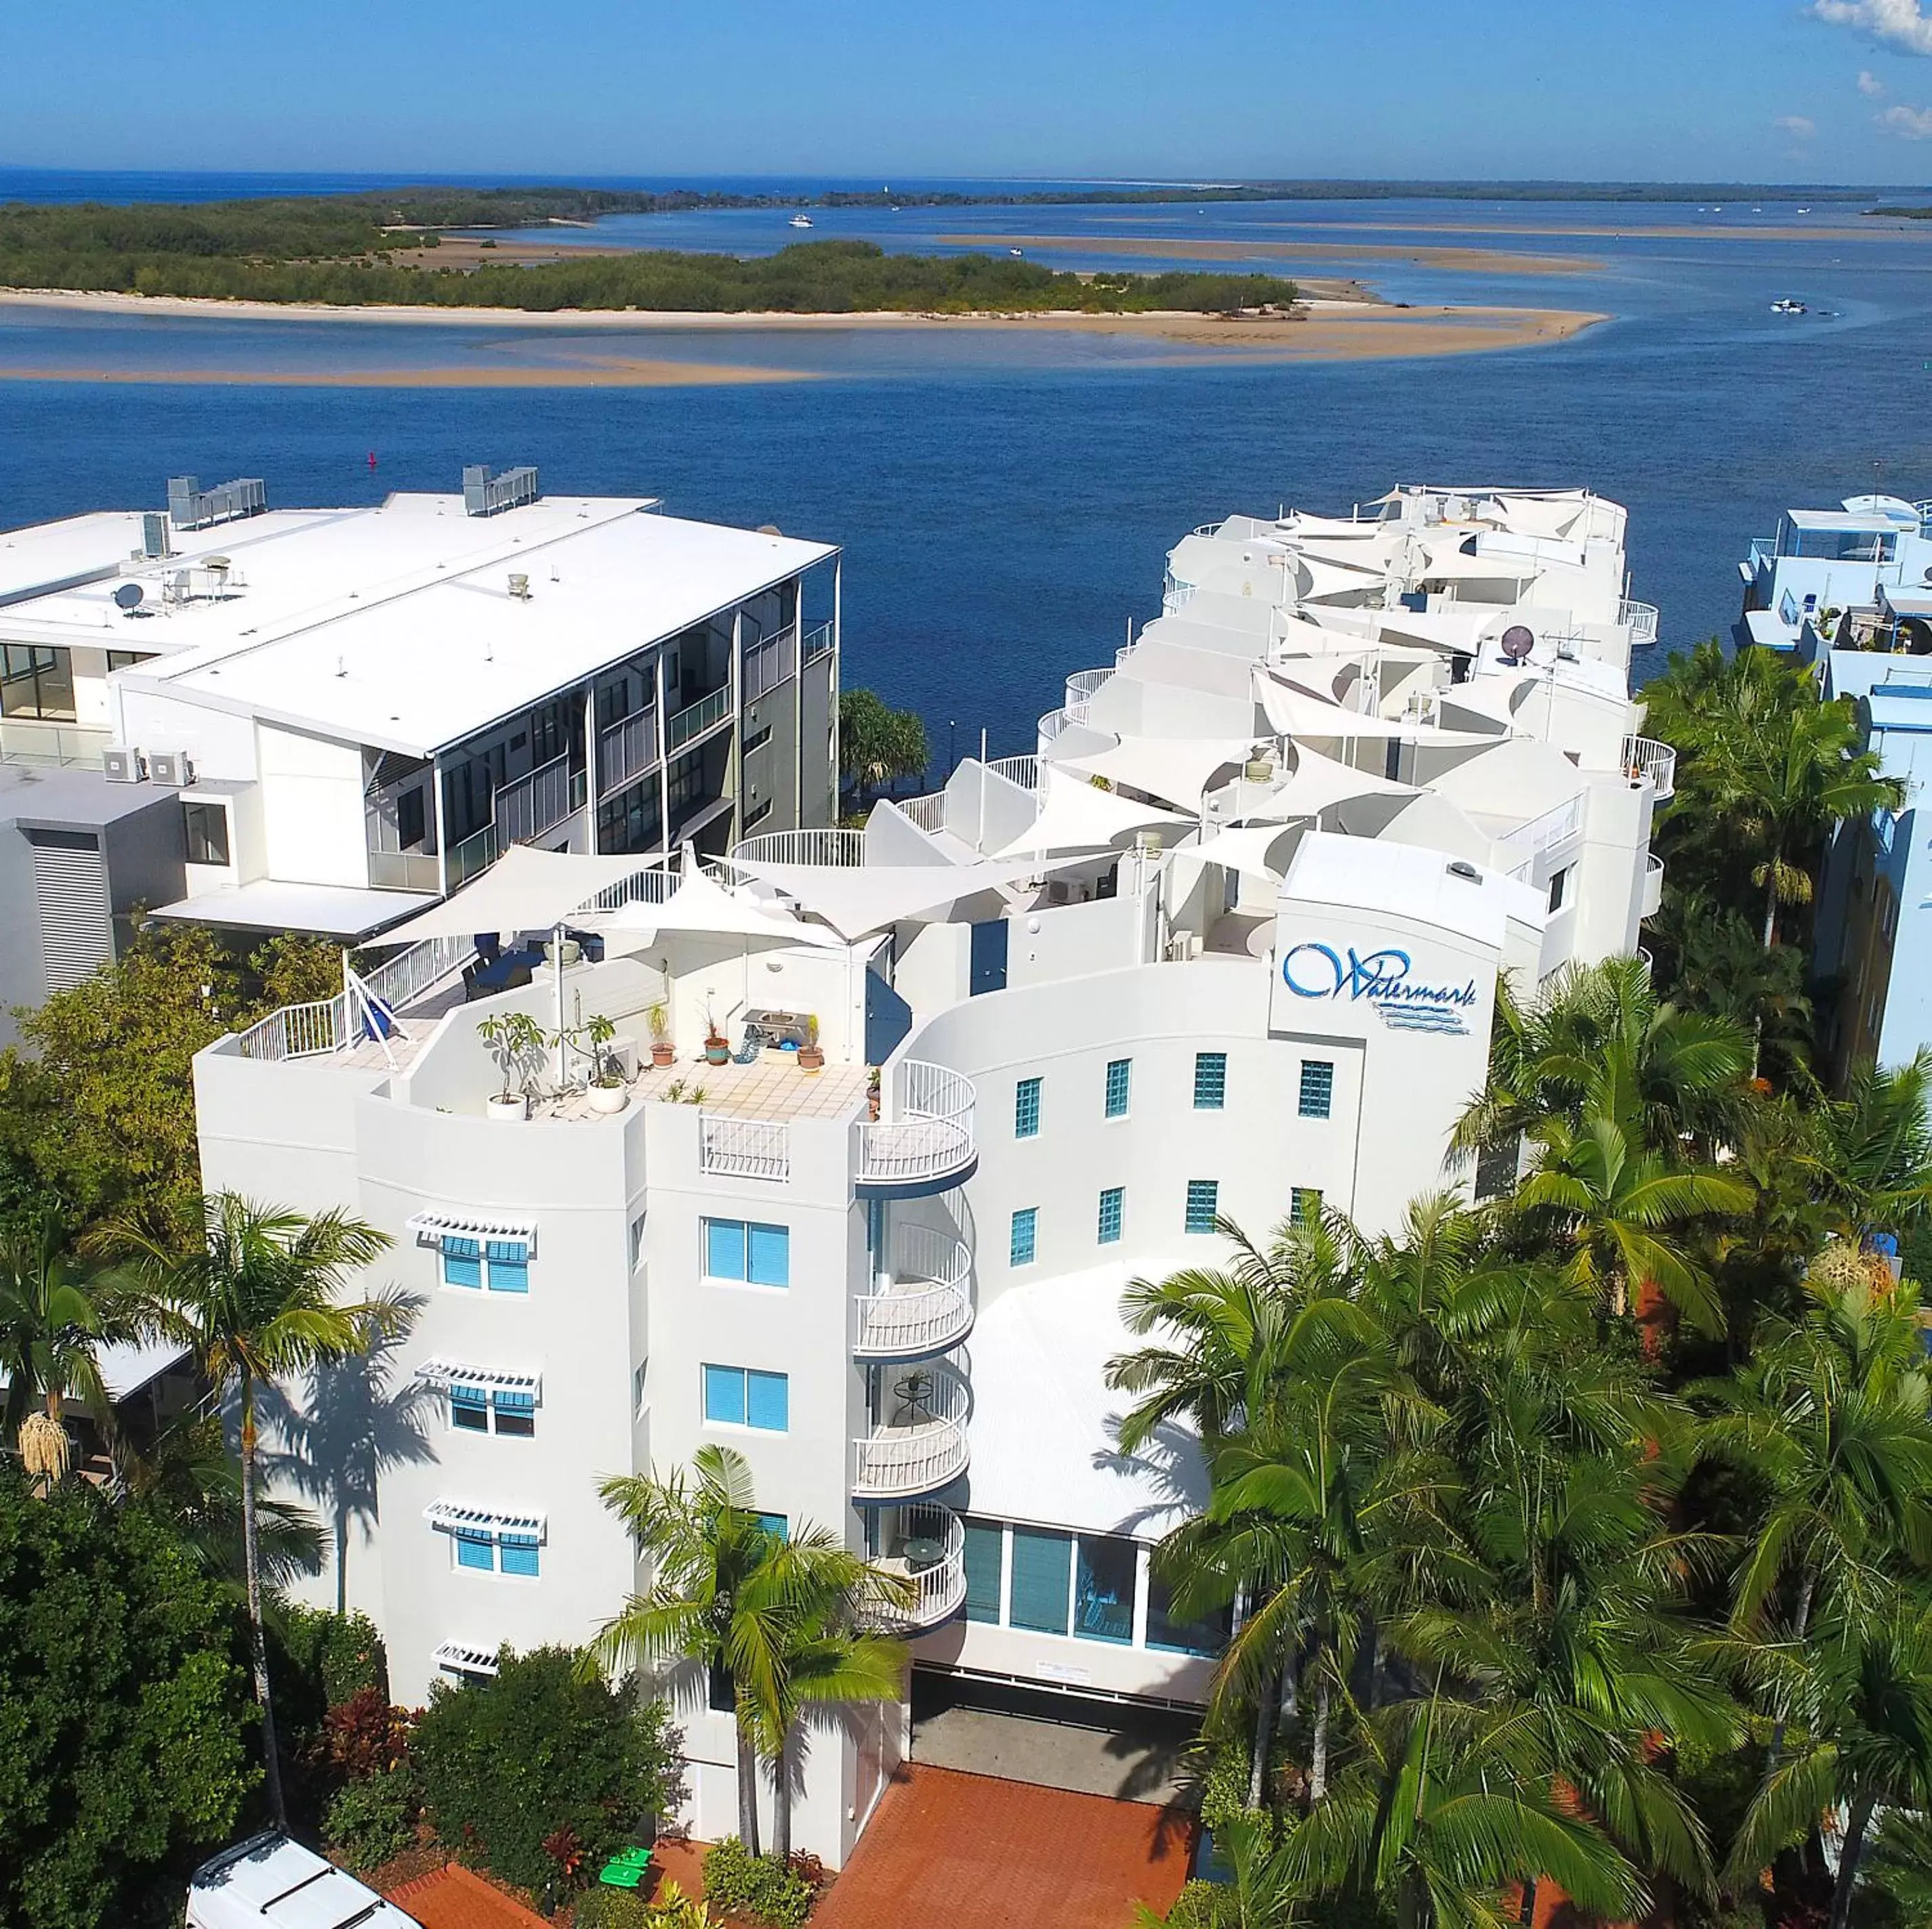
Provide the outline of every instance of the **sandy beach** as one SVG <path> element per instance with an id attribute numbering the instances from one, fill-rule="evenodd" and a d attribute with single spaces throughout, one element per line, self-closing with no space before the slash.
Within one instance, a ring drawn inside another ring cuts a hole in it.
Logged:
<path id="1" fill-rule="evenodd" d="M 748 340 L 769 332 L 950 334 L 986 330 L 1116 339 L 1184 350 L 1172 361 L 1279 364 L 1372 360 L 1493 351 L 1565 340 L 1608 317 L 1580 310 L 1484 307 L 1394 307 L 1345 298 L 1305 302 L 1293 315 L 1231 318 L 1188 310 L 1122 316 L 1068 312 L 1001 315 L 691 314 L 322 307 L 51 291 L 0 291 L 0 303 L 98 313 L 159 314 L 220 320 L 321 320 L 632 334 L 698 332 Z M 716 361 L 578 352 L 560 343 L 550 363 L 302 370 L 162 366 L 152 368 L 0 364 L 0 380 L 302 386 L 502 388 L 655 387 L 730 385 L 815 379 L 816 371 Z"/>
<path id="2" fill-rule="evenodd" d="M 988 236 L 952 233 L 936 238 L 946 245 L 982 248 L 999 246 L 1231 264 L 1242 262 L 1282 263 L 1312 260 L 1379 260 L 1446 271 L 1495 274 L 1572 276 L 1600 272 L 1602 263 L 1586 258 L 1466 248 L 1366 244 L 1162 239 L 1142 236 Z"/>

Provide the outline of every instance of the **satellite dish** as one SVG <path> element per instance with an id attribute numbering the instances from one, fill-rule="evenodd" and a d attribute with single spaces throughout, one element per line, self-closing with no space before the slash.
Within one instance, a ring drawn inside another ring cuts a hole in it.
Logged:
<path id="1" fill-rule="evenodd" d="M 775 524 L 768 523 L 760 526 L 757 532 L 775 537 L 782 536 L 782 530 Z"/>
<path id="2" fill-rule="evenodd" d="M 1534 632 L 1522 625 L 1513 625 L 1506 629 L 1501 640 L 1500 647 L 1503 656 L 1511 663 L 1520 664 L 1529 658 L 1536 645 Z"/>
<path id="3" fill-rule="evenodd" d="M 144 602 L 144 592 L 140 585 L 133 582 L 126 582 L 118 586 L 113 593 L 113 599 L 117 606 L 124 612 L 131 614 Z"/>

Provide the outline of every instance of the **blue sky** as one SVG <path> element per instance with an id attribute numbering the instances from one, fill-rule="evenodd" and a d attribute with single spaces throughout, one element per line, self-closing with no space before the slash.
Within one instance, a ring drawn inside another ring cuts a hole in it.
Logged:
<path id="1" fill-rule="evenodd" d="M 669 7 L 654 0 L 331 0 L 214 7 L 130 0 L 0 0 L 0 42 L 7 71 L 0 165 L 572 174 L 1029 175 L 1148 178 L 1359 176 L 1932 181 L 1932 0 L 1624 0 L 1571 7 L 1535 0 L 726 0 Z"/>

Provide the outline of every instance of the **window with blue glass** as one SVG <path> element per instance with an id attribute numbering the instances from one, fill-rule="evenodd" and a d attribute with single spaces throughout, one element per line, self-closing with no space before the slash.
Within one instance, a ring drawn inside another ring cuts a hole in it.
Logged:
<path id="1" fill-rule="evenodd" d="M 1199 1052 L 1196 1056 L 1193 1085 L 1193 1106 L 1196 1109 L 1222 1109 L 1225 1106 L 1226 1088 L 1227 1055 L 1225 1052 Z"/>
<path id="2" fill-rule="evenodd" d="M 1318 1221 L 1322 1208 L 1323 1194 L 1321 1190 L 1312 1188 L 1297 1188 L 1291 1190 L 1291 1217 L 1294 1223 L 1300 1226 L 1311 1226 Z"/>
<path id="3" fill-rule="evenodd" d="M 486 1240 L 446 1234 L 440 1240 L 442 1280 L 446 1286 L 521 1294 L 529 1292 L 528 1241 L 522 1239 L 493 1239 Z"/>
<path id="4" fill-rule="evenodd" d="M 739 1426 L 782 1433 L 788 1431 L 788 1378 L 787 1375 L 732 1366 L 706 1364 L 703 1369 L 704 1411 L 706 1423 Z"/>
<path id="5" fill-rule="evenodd" d="M 1078 1541 L 1076 1565 L 1073 1633 L 1077 1638 L 1120 1645 L 1132 1643 L 1138 1559 L 1135 1543 L 1125 1538 L 1082 1536 Z"/>
<path id="6" fill-rule="evenodd" d="M 1155 1574 L 1150 1574 L 1145 1644 L 1148 1648 L 1205 1658 L 1218 1657 L 1225 1648 L 1232 1630 L 1232 1603 L 1191 1621 L 1178 1617 L 1174 1609 L 1172 1588 Z"/>
<path id="7" fill-rule="evenodd" d="M 485 1389 L 479 1386 L 452 1383 L 449 1388 L 451 1426 L 463 1430 L 487 1432 L 489 1426 L 488 1396 Z"/>
<path id="8" fill-rule="evenodd" d="M 1124 1118 L 1128 1115 L 1130 1097 L 1132 1060 L 1124 1058 L 1110 1061 L 1106 1066 L 1105 1087 L 1105 1117 L 1109 1119 Z"/>
<path id="9" fill-rule="evenodd" d="M 1046 1529 L 1016 1526 L 1012 1530 L 1010 1625 L 1028 1630 L 1062 1635 L 1068 1634 L 1073 1540 L 1070 1534 Z"/>
<path id="10" fill-rule="evenodd" d="M 487 1571 L 495 1571 L 495 1541 L 494 1535 L 486 1529 L 458 1528 L 454 1535 L 457 1565 L 463 1568 Z"/>
<path id="11" fill-rule="evenodd" d="M 455 1564 L 459 1569 L 532 1578 L 539 1576 L 539 1534 L 532 1523 L 495 1525 L 474 1520 L 451 1528 Z"/>
<path id="12" fill-rule="evenodd" d="M 766 1534 L 782 1540 L 788 1539 L 788 1516 L 783 1514 L 760 1512 L 756 1516 L 760 1526 Z"/>
<path id="13" fill-rule="evenodd" d="M 537 1537 L 532 1534 L 506 1531 L 499 1536 L 500 1571 L 505 1574 L 536 1578 L 539 1572 L 539 1547 Z"/>
<path id="14" fill-rule="evenodd" d="M 966 1585 L 965 1616 L 968 1621 L 997 1625 L 1001 1622 L 1004 1593 L 1004 1530 L 1000 1523 L 968 1520 L 964 1523 L 964 1563 Z"/>
<path id="15" fill-rule="evenodd" d="M 1300 1064 L 1298 1111 L 1300 1118 L 1326 1120 L 1331 1116 L 1335 1070 L 1332 1061 L 1303 1060 Z"/>
<path id="16" fill-rule="evenodd" d="M 496 1432 L 501 1436 L 530 1437 L 535 1433 L 535 1394 L 524 1390 L 500 1389 L 492 1396 Z"/>
<path id="17" fill-rule="evenodd" d="M 1215 1231 L 1218 1208 L 1218 1181 L 1214 1180 L 1196 1180 L 1187 1182 L 1184 1228 L 1188 1234 L 1210 1234 Z"/>
<path id="18" fill-rule="evenodd" d="M 1120 1242 L 1123 1233 L 1124 1188 L 1105 1189 L 1100 1193 L 1097 1234 L 1098 1243 L 1103 1244 Z"/>
<path id="19" fill-rule="evenodd" d="M 705 1274 L 711 1279 L 783 1288 L 789 1286 L 789 1228 L 771 1224 L 706 1218 L 703 1222 Z"/>
<path id="20" fill-rule="evenodd" d="M 482 1249 L 480 1242 L 473 1239 L 446 1235 L 441 1243 L 442 1283 L 448 1286 L 479 1289 L 482 1286 Z"/>
<path id="21" fill-rule="evenodd" d="M 533 1390 L 500 1388 L 493 1390 L 480 1384 L 452 1382 L 448 1388 L 451 1425 L 457 1430 L 524 1437 L 534 1435 L 536 1400 Z"/>
<path id="22" fill-rule="evenodd" d="M 1029 1208 L 1016 1210 L 1012 1216 L 1010 1238 L 1010 1264 L 1016 1267 L 1032 1264 L 1036 1257 L 1036 1208 Z"/>
<path id="23" fill-rule="evenodd" d="M 1018 1080 L 1016 1088 L 1014 1135 L 1017 1139 L 1038 1136 L 1040 1127 L 1042 1079 L 1036 1077 Z"/>

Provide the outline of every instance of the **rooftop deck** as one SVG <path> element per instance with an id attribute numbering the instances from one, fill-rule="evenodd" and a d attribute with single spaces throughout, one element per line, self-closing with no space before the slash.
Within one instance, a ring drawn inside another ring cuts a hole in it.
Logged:
<path id="1" fill-rule="evenodd" d="M 664 1068 L 643 1067 L 626 1086 L 633 1103 L 697 1102 L 711 1116 L 767 1121 L 844 1119 L 860 1116 L 865 1106 L 868 1072 L 865 1066 L 827 1065 L 817 1074 L 806 1074 L 793 1064 L 757 1060 L 748 1065 L 711 1066 L 700 1058 Z M 601 1116 L 592 1109 L 589 1091 L 580 1088 L 538 1102 L 532 1116 L 555 1120 L 589 1120 Z"/>

